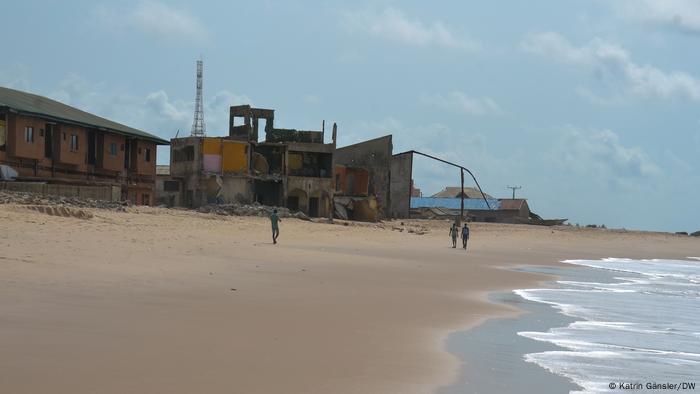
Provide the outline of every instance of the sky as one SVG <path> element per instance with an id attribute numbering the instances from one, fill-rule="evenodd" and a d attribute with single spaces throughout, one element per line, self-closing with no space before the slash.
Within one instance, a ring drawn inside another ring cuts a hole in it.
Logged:
<path id="1" fill-rule="evenodd" d="M 415 149 L 459 163 L 472 170 L 486 192 L 497 197 L 510 197 L 509 184 L 522 186 L 516 196 L 527 198 L 532 210 L 545 218 L 568 218 L 571 224 L 595 224 L 618 228 L 690 232 L 700 230 L 700 174 L 700 3 L 692 0 L 445 1 L 320 1 L 191 1 L 26 1 L 4 4 L 0 34 L 5 37 L 0 65 L 0 85 L 47 96 L 96 114 L 168 138 L 189 134 L 193 118 L 196 59 L 204 59 L 204 114 L 208 135 L 226 135 L 229 105 L 244 104 L 276 109 L 276 127 L 319 130 L 322 122 L 338 124 L 338 147 L 392 133 L 395 152 Z M 414 181 L 426 196 L 459 183 L 459 170 L 418 157 L 414 163 Z M 167 146 L 158 150 L 158 163 L 169 163 Z"/>

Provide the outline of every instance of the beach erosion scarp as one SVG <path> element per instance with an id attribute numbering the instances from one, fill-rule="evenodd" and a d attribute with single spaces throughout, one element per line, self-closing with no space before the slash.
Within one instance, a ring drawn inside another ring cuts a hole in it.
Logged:
<path id="1" fill-rule="evenodd" d="M 474 223 L 468 252 L 450 247 L 448 222 L 429 221 L 349 226 L 282 219 L 279 245 L 272 245 L 267 218 L 223 216 L 149 207 L 127 208 L 124 212 L 87 208 L 85 217 L 52 216 L 37 210 L 10 204 L 0 206 L 0 317 L 0 340 L 4 357 L 0 358 L 0 392 L 107 393 L 136 392 L 243 392 L 426 393 L 456 380 L 462 361 L 448 352 L 444 342 L 449 333 L 465 329 L 491 317 L 517 314 L 517 310 L 485 299 L 484 293 L 536 286 L 548 276 L 502 269 L 525 265 L 557 265 L 560 260 L 576 258 L 591 259 L 612 256 L 678 258 L 697 248 L 698 239 L 664 234 Z M 421 233 L 398 230 L 410 226 L 421 227 Z"/>

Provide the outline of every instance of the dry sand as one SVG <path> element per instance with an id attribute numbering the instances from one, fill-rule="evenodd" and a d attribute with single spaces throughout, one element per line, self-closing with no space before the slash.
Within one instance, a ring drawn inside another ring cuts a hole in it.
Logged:
<path id="1" fill-rule="evenodd" d="M 486 292 L 532 286 L 545 277 L 500 269 L 525 264 L 556 264 L 560 259 L 609 257 L 678 258 L 700 254 L 700 239 L 662 234 L 525 226 L 473 224 L 469 253 L 451 248 L 446 222 L 409 222 L 430 228 L 425 236 L 391 230 L 398 222 L 381 227 L 331 225 L 287 219 L 281 223 L 280 245 L 271 245 L 269 223 L 265 218 L 225 217 L 156 208 L 138 208 L 126 213 L 92 210 L 93 218 L 59 217 L 13 205 L 0 206 L 0 393 L 427 393 L 454 380 L 461 362 L 443 348 L 447 334 L 477 324 L 486 318 L 516 312 L 484 300 Z"/>

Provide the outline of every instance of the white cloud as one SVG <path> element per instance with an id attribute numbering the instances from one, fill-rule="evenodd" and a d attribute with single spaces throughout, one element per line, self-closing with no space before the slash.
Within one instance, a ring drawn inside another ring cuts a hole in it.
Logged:
<path id="1" fill-rule="evenodd" d="M 603 81 L 616 85 L 620 85 L 625 94 L 645 98 L 653 97 L 666 98 L 677 96 L 685 97 L 700 102 L 700 81 L 687 73 L 679 71 L 672 71 L 668 72 L 649 65 L 645 65 L 635 62 L 624 48 L 601 39 L 595 39 L 582 46 L 574 46 L 565 38 L 558 33 L 550 32 L 529 35 L 521 44 L 521 48 L 528 52 L 547 57 L 591 71 Z"/>
<path id="2" fill-rule="evenodd" d="M 622 144 L 618 135 L 610 130 L 582 130 L 570 126 L 565 129 L 561 140 L 550 153 L 556 163 L 579 174 L 608 182 L 616 182 L 624 180 L 635 179 L 637 184 L 640 178 L 648 178 L 657 176 L 662 174 L 661 169 L 641 147 L 630 147 Z"/>
<path id="3" fill-rule="evenodd" d="M 23 64 L 15 64 L 7 68 L 0 69 L 0 85 L 8 88 L 20 90 L 29 90 L 29 80 L 28 78 L 29 70 L 27 66 Z"/>
<path id="4" fill-rule="evenodd" d="M 189 133 L 193 119 L 194 105 L 193 99 L 173 99 L 163 90 L 157 90 L 142 96 L 116 93 L 108 90 L 102 83 L 92 83 L 75 74 L 71 74 L 60 82 L 58 88 L 46 95 L 49 97 L 84 110 L 139 129 L 156 134 L 167 139 L 174 137 L 178 129 L 181 135 Z M 229 91 L 223 90 L 210 95 L 205 93 L 204 100 L 204 115 L 209 135 L 224 135 L 228 134 L 229 109 L 230 105 L 247 104 L 252 104 L 250 99 L 244 95 L 239 95 Z"/>
<path id="5" fill-rule="evenodd" d="M 621 0 L 612 3 L 623 16 L 629 19 L 670 27 L 688 33 L 700 34 L 700 3 L 696 0 Z"/>
<path id="6" fill-rule="evenodd" d="M 161 2 L 151 1 L 141 1 L 131 9 L 119 10 L 105 7 L 101 7 L 96 10 L 100 26 L 115 30 L 124 31 L 136 29 L 161 39 L 178 42 L 183 41 L 201 43 L 209 38 L 209 32 L 196 16 L 184 9 L 176 8 Z"/>
<path id="7" fill-rule="evenodd" d="M 503 112 L 496 102 L 490 98 L 477 98 L 471 97 L 460 91 L 454 91 L 445 95 L 441 94 L 437 94 L 429 96 L 424 96 L 420 99 L 424 104 L 434 106 L 446 110 L 471 115 L 479 115 L 498 114 Z"/>
<path id="8" fill-rule="evenodd" d="M 481 45 L 472 39 L 457 34 L 441 22 L 435 22 L 428 24 L 416 19 L 410 19 L 399 9 L 389 7 L 380 12 L 369 11 L 350 13 L 345 13 L 345 21 L 348 28 L 368 34 L 372 36 L 414 46 L 436 46 L 445 48 L 472 51 L 478 50 Z"/>

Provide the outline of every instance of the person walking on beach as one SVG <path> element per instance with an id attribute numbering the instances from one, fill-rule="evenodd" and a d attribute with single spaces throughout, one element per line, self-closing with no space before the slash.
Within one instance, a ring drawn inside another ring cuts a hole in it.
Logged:
<path id="1" fill-rule="evenodd" d="M 270 219 L 272 228 L 272 232 L 273 244 L 277 244 L 277 238 L 279 235 L 279 223 L 281 220 L 278 215 L 277 213 L 277 209 L 274 209 L 272 214 L 270 215 Z"/>
<path id="2" fill-rule="evenodd" d="M 469 226 L 468 228 L 466 221 L 461 231 L 461 235 L 462 239 L 463 248 L 466 252 L 467 247 L 467 243 L 469 238 Z"/>
<path id="3" fill-rule="evenodd" d="M 450 235 L 452 239 L 452 244 L 453 244 L 452 248 L 456 248 L 456 244 L 457 240 L 458 232 L 459 231 L 458 226 L 456 222 L 455 221 L 452 225 L 452 226 L 450 229 Z"/>

